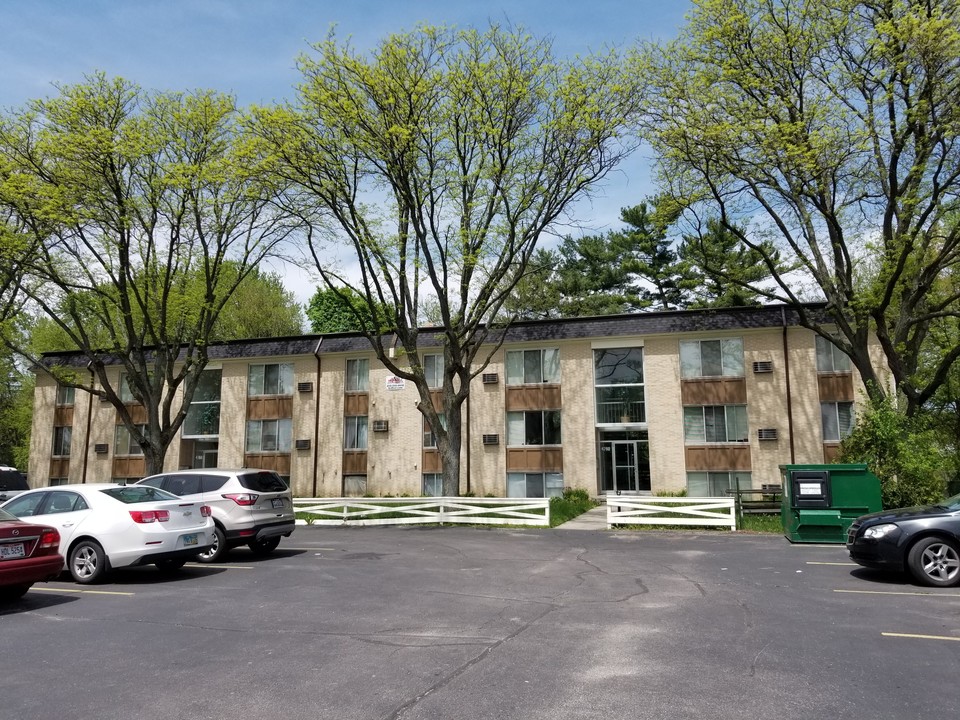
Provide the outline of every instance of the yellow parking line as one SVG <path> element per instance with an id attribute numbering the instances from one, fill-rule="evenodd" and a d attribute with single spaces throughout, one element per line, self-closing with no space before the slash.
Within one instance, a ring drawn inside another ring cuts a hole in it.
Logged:
<path id="1" fill-rule="evenodd" d="M 222 565 L 199 563 L 188 563 L 183 567 L 198 568 L 223 569 L 232 569 L 249 570 L 256 569 L 252 566 Z"/>
<path id="2" fill-rule="evenodd" d="M 933 640 L 960 641 L 960 637 L 952 636 L 942 636 L 918 634 L 899 633 L 881 632 L 882 636 L 889 637 L 920 639 Z"/>
<path id="3" fill-rule="evenodd" d="M 817 565 L 840 566 L 851 566 L 858 567 L 857 563 L 847 562 L 831 562 L 811 561 L 807 561 L 806 564 L 811 565 Z"/>
<path id="4" fill-rule="evenodd" d="M 839 589 L 834 589 L 833 592 L 840 593 L 863 594 L 888 595 L 918 596 L 933 597 L 960 597 L 960 593 L 944 593 L 922 592 L 907 592 L 885 591 L 855 590 Z"/>
<path id="5" fill-rule="evenodd" d="M 38 591 L 58 593 L 92 594 L 103 595 L 126 596 L 132 596 L 136 593 L 129 592 L 111 591 L 89 590 L 70 588 L 42 587 L 32 586 L 31 591 Z"/>

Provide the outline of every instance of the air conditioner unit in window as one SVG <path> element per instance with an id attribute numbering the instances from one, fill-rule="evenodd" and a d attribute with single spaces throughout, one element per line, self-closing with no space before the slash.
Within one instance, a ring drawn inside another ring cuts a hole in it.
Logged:
<path id="1" fill-rule="evenodd" d="M 94 444 L 94 449 L 96 454 L 104 454 L 108 453 L 109 449 L 108 444 L 104 443 Z"/>
<path id="2" fill-rule="evenodd" d="M 758 431 L 758 440 L 778 440 L 778 430 L 775 428 L 759 428 Z"/>
<path id="3" fill-rule="evenodd" d="M 307 393 L 312 392 L 313 388 L 313 383 L 309 381 L 304 382 L 299 382 L 297 386 L 298 392 L 303 393 Z"/>
<path id="4" fill-rule="evenodd" d="M 298 450 L 305 450 L 310 449 L 311 445 L 311 441 L 308 437 L 307 439 L 297 439 L 295 442 L 295 448 Z"/>
<path id="5" fill-rule="evenodd" d="M 372 423 L 372 428 L 373 432 L 389 432 L 389 420 L 374 420 Z"/>
<path id="6" fill-rule="evenodd" d="M 492 373 L 482 373 L 482 384 L 496 384 L 498 381 L 498 374 L 494 372 Z"/>
<path id="7" fill-rule="evenodd" d="M 482 443 L 485 445 L 499 445 L 499 434 L 482 434 Z"/>
<path id="8" fill-rule="evenodd" d="M 758 361 L 753 363 L 753 369 L 754 373 L 773 373 L 773 362 L 768 360 L 769 361 Z"/>

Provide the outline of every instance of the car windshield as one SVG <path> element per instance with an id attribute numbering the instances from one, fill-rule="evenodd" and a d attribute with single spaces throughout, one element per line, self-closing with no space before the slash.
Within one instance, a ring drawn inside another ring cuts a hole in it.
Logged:
<path id="1" fill-rule="evenodd" d="M 142 485 L 133 485 L 102 490 L 103 493 L 126 504 L 132 504 L 171 500 L 178 500 L 177 496 L 158 488 Z"/>
<path id="2" fill-rule="evenodd" d="M 960 494 L 950 497 L 938 504 L 939 506 L 944 507 L 951 511 L 960 510 Z"/>
<path id="3" fill-rule="evenodd" d="M 17 518 L 13 515 L 6 511 L 0 508 L 0 521 L 16 520 Z"/>

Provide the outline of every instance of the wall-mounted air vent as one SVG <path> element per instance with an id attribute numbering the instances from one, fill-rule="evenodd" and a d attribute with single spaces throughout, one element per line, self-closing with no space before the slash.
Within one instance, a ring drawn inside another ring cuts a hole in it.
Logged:
<path id="1" fill-rule="evenodd" d="M 389 420 L 374 420 L 372 423 L 372 428 L 373 432 L 389 432 Z"/>
<path id="2" fill-rule="evenodd" d="M 106 454 L 109 450 L 109 446 L 105 442 L 100 444 L 94 444 L 94 450 L 96 454 Z"/>
<path id="3" fill-rule="evenodd" d="M 298 450 L 306 450 L 310 449 L 311 445 L 311 439 L 307 438 L 305 439 L 297 439 L 295 442 L 295 448 Z"/>
<path id="4" fill-rule="evenodd" d="M 496 384 L 498 381 L 498 373 L 482 373 L 482 380 L 483 384 Z"/>
<path id="5" fill-rule="evenodd" d="M 299 382 L 297 386 L 298 392 L 303 393 L 307 393 L 312 392 L 313 388 L 313 383 L 309 381 L 304 382 Z"/>
<path id="6" fill-rule="evenodd" d="M 754 373 L 773 373 L 773 362 L 768 360 L 766 361 L 758 361 L 753 363 L 753 369 Z"/>
<path id="7" fill-rule="evenodd" d="M 482 443 L 485 445 L 499 445 L 499 434 L 482 434 Z"/>
<path id="8" fill-rule="evenodd" d="M 778 430 L 775 428 L 759 428 L 758 431 L 758 439 L 762 441 L 765 440 L 778 440 Z"/>

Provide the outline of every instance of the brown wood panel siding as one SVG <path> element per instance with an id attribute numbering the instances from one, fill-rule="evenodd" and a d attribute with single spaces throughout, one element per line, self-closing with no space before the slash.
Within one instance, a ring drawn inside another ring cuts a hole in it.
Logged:
<path id="1" fill-rule="evenodd" d="M 74 421 L 74 406 L 64 406 L 62 407 L 56 407 L 54 414 L 54 427 L 72 426 Z"/>
<path id="2" fill-rule="evenodd" d="M 747 401 L 746 382 L 745 378 L 698 378 L 696 379 L 682 380 L 681 385 L 682 404 L 686 406 L 720 405 L 731 404 L 745 404 Z"/>
<path id="3" fill-rule="evenodd" d="M 422 472 L 427 473 L 437 473 L 442 472 L 442 468 L 441 457 L 438 451 L 423 449 L 422 460 Z"/>
<path id="4" fill-rule="evenodd" d="M 369 413 L 369 395 L 366 393 L 351 393 L 344 396 L 344 417 L 361 416 L 367 416 Z"/>
<path id="5" fill-rule="evenodd" d="M 541 386 L 529 386 L 507 387 L 505 403 L 508 411 L 552 409 L 562 409 L 562 402 L 561 389 L 559 385 L 543 385 Z"/>
<path id="6" fill-rule="evenodd" d="M 127 404 L 125 406 L 134 424 L 147 424 L 148 422 L 147 410 L 142 404 Z M 118 412 L 116 415 L 116 425 L 122 425 L 123 421 Z"/>
<path id="7" fill-rule="evenodd" d="M 271 470 L 281 475 L 290 475 L 291 469 L 291 458 L 289 453 L 258 453 L 256 454 L 245 454 L 244 459 L 244 466 L 250 468 L 254 468 L 266 470 Z"/>
<path id="8" fill-rule="evenodd" d="M 68 477 L 69 473 L 69 458 L 55 458 L 50 460 L 50 470 L 49 477 L 54 478 Z M 69 478 L 71 482 L 77 482 L 80 480 L 73 478 Z"/>
<path id="9" fill-rule="evenodd" d="M 141 478 L 146 475 L 145 466 L 145 458 L 141 456 L 137 457 L 128 457 L 114 458 L 113 463 L 113 478 Z"/>
<path id="10" fill-rule="evenodd" d="M 276 396 L 274 397 L 266 397 L 248 398 L 247 403 L 247 420 L 253 420 L 291 418 L 293 417 L 293 396 Z"/>
<path id="11" fill-rule="evenodd" d="M 752 470 L 750 446 L 745 444 L 741 446 L 691 446 L 685 448 L 685 464 L 687 472 L 704 471 L 748 471 Z"/>
<path id="12" fill-rule="evenodd" d="M 367 472 L 367 451 L 343 451 L 342 471 L 343 475 L 365 475 Z"/>
<path id="13" fill-rule="evenodd" d="M 821 402 L 849 402 L 854 400 L 854 385 L 851 373 L 843 373 L 841 374 L 818 374 L 818 384 L 819 398 Z"/>
<path id="14" fill-rule="evenodd" d="M 839 455 L 840 447 L 839 443 L 823 443 L 823 463 L 834 463 Z"/>
<path id="15" fill-rule="evenodd" d="M 431 400 L 434 410 L 439 413 L 442 413 L 444 409 L 443 406 L 443 391 L 441 390 L 430 391 Z"/>
<path id="16" fill-rule="evenodd" d="M 508 448 L 506 458 L 506 471 L 540 471 L 563 472 L 563 456 L 561 448 L 550 448 L 525 447 L 521 448 Z"/>

